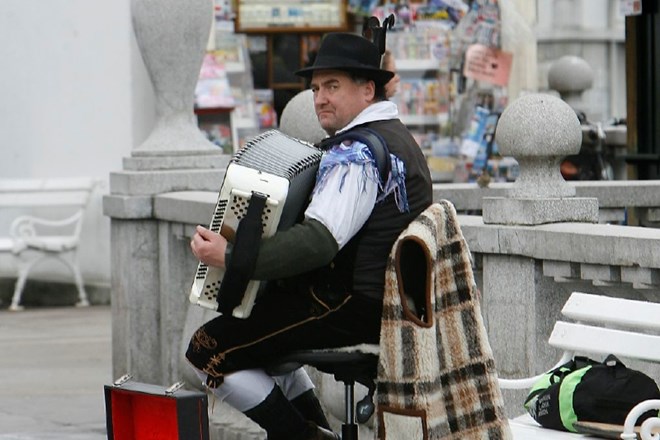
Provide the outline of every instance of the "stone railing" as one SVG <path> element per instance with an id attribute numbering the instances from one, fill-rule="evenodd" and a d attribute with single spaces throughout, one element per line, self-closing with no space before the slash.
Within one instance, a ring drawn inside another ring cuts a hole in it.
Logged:
<path id="1" fill-rule="evenodd" d="M 554 363 L 557 353 L 548 348 L 546 341 L 562 306 L 571 291 L 577 290 L 657 301 L 660 287 L 660 229 L 576 222 L 565 222 L 530 226 L 485 224 L 481 216 L 460 215 L 459 220 L 465 237 L 474 256 L 475 272 L 482 295 L 484 316 L 500 373 L 504 377 L 525 377 L 542 371 Z M 189 241 L 195 225 L 208 223 L 218 194 L 211 191 L 184 191 L 164 193 L 153 197 L 152 217 L 145 224 L 153 222 L 152 252 L 146 257 L 166 265 L 147 279 L 162 279 L 159 303 L 171 305 L 162 311 L 156 331 L 136 337 L 128 337 L 123 343 L 144 357 L 139 365 L 149 366 L 147 377 L 172 382 L 188 375 L 182 357 L 190 333 L 213 314 L 187 303 L 187 294 L 197 264 L 189 251 Z M 128 260 L 118 263 L 128 271 L 126 278 L 135 279 L 141 274 L 129 268 L 139 268 Z M 144 347 L 160 346 L 158 357 L 149 357 Z M 511 391 L 506 391 L 507 402 L 520 402 L 520 396 Z M 150 292 L 149 297 L 156 295 L 143 278 L 143 289 Z M 128 317 L 118 316 L 114 323 L 125 323 Z M 519 404 L 513 403 L 509 411 L 519 411 Z M 129 369 L 136 373 L 134 361 Z M 150 299 L 134 300 L 144 303 Z M 128 316 L 137 314 L 134 309 Z"/>
<path id="2" fill-rule="evenodd" d="M 500 375 L 507 378 L 528 377 L 546 370 L 555 363 L 558 355 L 546 344 L 550 332 L 568 295 L 576 286 L 586 291 L 625 296 L 641 295 L 655 300 L 660 286 L 660 258 L 653 252 L 660 244 L 660 229 L 599 224 L 599 198 L 578 195 L 578 186 L 565 183 L 558 169 L 561 157 L 577 152 L 580 147 L 580 127 L 573 111 L 565 102 L 551 96 L 534 94 L 525 96 L 513 102 L 503 113 L 496 132 L 496 139 L 503 153 L 514 157 L 520 163 L 521 173 L 516 183 L 498 188 L 499 194 L 485 194 L 481 202 L 482 216 L 462 216 L 461 225 L 474 257 L 483 298 L 483 312 Z M 506 391 L 507 410 L 514 414 L 520 411 L 521 392 Z M 652 206 L 658 201 L 644 200 Z M 639 185 L 631 182 L 629 189 Z M 619 191 L 627 185 L 620 183 Z"/>
<path id="3" fill-rule="evenodd" d="M 599 211 L 598 220 L 602 223 L 630 223 L 632 215 L 638 225 L 653 227 L 660 227 L 660 181 L 614 181 L 580 181 L 568 182 L 569 186 L 575 187 L 576 197 L 598 198 Z M 436 183 L 433 187 L 435 199 L 446 199 L 452 202 L 459 213 L 481 213 L 483 206 L 483 197 L 501 197 L 511 190 L 513 183 L 498 183 L 491 183 L 488 187 L 482 188 L 475 183 Z"/>

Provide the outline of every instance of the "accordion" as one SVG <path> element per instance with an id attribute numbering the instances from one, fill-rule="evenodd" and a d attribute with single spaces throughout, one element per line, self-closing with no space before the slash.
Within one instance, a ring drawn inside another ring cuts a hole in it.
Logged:
<path id="1" fill-rule="evenodd" d="M 261 237 L 272 236 L 277 230 L 290 228 L 299 218 L 313 188 L 322 151 L 310 144 L 286 135 L 276 130 L 271 130 L 249 140 L 231 159 L 226 171 L 209 229 L 222 235 L 230 241 L 239 227 L 239 222 L 251 214 L 252 207 L 259 205 L 259 218 Z M 217 311 L 226 311 L 229 302 L 232 315 L 238 318 L 248 318 L 263 283 L 256 280 L 248 280 L 244 292 L 231 291 L 231 298 L 223 298 L 223 281 L 231 275 L 231 265 L 225 270 L 199 262 L 189 297 L 191 303 Z M 255 256 L 258 249 L 253 249 Z"/>

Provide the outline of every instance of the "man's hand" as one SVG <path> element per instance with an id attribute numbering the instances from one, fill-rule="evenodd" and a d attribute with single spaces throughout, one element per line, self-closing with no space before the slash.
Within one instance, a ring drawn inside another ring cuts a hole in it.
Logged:
<path id="1" fill-rule="evenodd" d="M 203 263 L 207 265 L 225 269 L 225 254 L 227 245 L 227 241 L 223 236 L 203 227 L 198 225 L 190 243 L 191 249 L 196 258 Z"/>

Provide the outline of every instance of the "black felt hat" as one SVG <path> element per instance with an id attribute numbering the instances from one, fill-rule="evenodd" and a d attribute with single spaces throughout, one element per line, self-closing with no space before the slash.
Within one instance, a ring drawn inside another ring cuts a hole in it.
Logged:
<path id="1" fill-rule="evenodd" d="M 381 69 L 381 54 L 379 48 L 369 40 L 359 35 L 347 33 L 329 33 L 324 37 L 312 66 L 299 70 L 294 74 L 310 79 L 314 71 L 323 70 L 337 70 L 357 73 L 379 84 L 385 84 L 394 76 L 393 72 Z"/>

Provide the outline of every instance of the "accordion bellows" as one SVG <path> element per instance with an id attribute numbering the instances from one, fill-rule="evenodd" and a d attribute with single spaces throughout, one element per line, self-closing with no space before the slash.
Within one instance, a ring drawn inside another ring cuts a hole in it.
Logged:
<path id="1" fill-rule="evenodd" d="M 315 183 L 316 174 L 322 153 L 319 149 L 310 144 L 286 135 L 277 130 L 270 130 L 248 141 L 244 147 L 235 154 L 228 165 L 210 225 L 211 230 L 224 236 L 231 241 L 241 219 L 245 216 L 253 194 L 267 197 L 262 215 L 262 237 L 272 236 L 279 229 L 286 229 L 295 223 L 304 208 Z M 223 269 L 209 266 L 200 262 L 195 275 L 189 298 L 192 303 L 214 310 L 218 310 L 218 294 L 225 273 Z M 252 279 L 248 284 L 240 305 L 233 309 L 233 316 L 240 318 L 248 317 L 260 290 L 261 282 Z"/>

